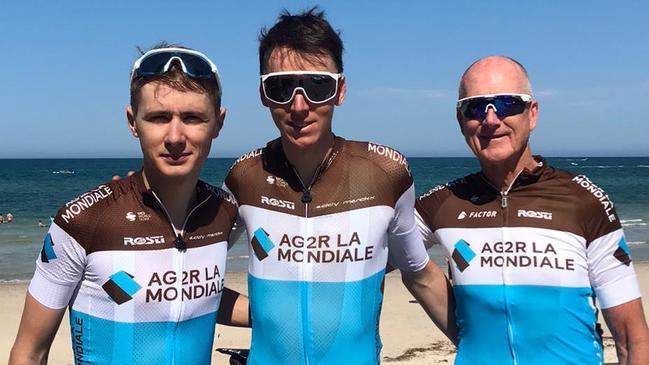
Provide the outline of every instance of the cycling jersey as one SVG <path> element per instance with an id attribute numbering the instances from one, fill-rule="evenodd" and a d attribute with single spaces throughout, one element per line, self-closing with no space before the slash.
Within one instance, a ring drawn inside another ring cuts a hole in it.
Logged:
<path id="1" fill-rule="evenodd" d="M 537 160 L 539 165 L 534 171 L 524 170 L 506 191 L 501 192 L 490 184 L 482 173 L 473 174 L 436 188 L 418 199 L 416 204 L 418 221 L 427 242 L 441 244 L 447 253 L 456 301 L 456 315 L 459 332 L 459 342 L 456 364 L 603 364 L 602 343 L 596 328 L 597 314 L 595 298 L 602 308 L 610 308 L 638 298 L 640 293 L 621 226 L 612 203 L 607 194 L 583 175 L 578 176 L 552 168 L 540 156 Z"/>
<path id="2" fill-rule="evenodd" d="M 197 202 L 181 229 L 176 230 L 168 218 L 164 207 L 152 191 L 146 188 L 142 174 L 138 173 L 123 180 L 102 185 L 69 202 L 60 209 L 46 236 L 28 292 L 38 301 L 49 308 L 60 309 L 70 305 L 70 323 L 75 364 L 209 364 L 211 357 L 215 321 L 223 288 L 228 239 L 237 214 L 232 198 L 225 192 L 199 181 L 197 185 Z"/>
<path id="3" fill-rule="evenodd" d="M 405 158 L 390 148 L 365 142 L 348 141 L 337 137 L 329 156 L 319 168 L 315 182 L 303 184 L 285 157 L 280 139 L 271 142 L 265 147 L 242 156 L 231 169 L 224 186 L 237 200 L 240 218 L 247 229 L 250 252 L 248 286 L 251 306 L 252 338 L 249 364 L 378 364 L 381 345 L 378 330 L 385 268 L 389 253 L 391 262 L 403 270 L 418 271 L 426 265 L 428 258 L 414 219 L 414 186 Z"/>

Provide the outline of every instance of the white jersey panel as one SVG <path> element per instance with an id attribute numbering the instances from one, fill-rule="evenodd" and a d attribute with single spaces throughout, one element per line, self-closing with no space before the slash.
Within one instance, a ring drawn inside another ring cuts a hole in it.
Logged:
<path id="1" fill-rule="evenodd" d="M 249 240 L 267 240 L 267 256 L 260 260 L 254 252 L 250 252 L 249 271 L 254 277 L 272 280 L 319 282 L 345 282 L 365 279 L 385 269 L 387 258 L 387 237 L 385 231 L 373 229 L 373 227 L 387 227 L 394 211 L 390 206 L 376 206 L 316 217 L 305 218 L 251 206 L 245 205 L 240 207 L 240 215 L 249 224 L 248 231 L 253 233 Z M 332 230 L 339 233 L 331 234 Z"/>
<path id="2" fill-rule="evenodd" d="M 435 231 L 436 240 L 446 243 L 444 247 L 454 270 L 461 271 L 462 275 L 453 275 L 454 285 L 532 285 L 566 287 L 589 287 L 587 258 L 585 254 L 585 239 L 572 233 L 533 227 L 499 227 L 497 228 L 443 228 Z M 456 255 L 460 255 L 467 266 L 461 264 Z"/>

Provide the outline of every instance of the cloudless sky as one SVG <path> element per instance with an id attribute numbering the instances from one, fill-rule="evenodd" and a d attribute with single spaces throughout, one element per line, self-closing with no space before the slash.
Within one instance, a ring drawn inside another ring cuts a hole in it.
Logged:
<path id="1" fill-rule="evenodd" d="M 283 7 L 295 12 L 320 4 L 334 28 L 340 30 L 345 46 L 344 60 L 348 86 L 347 100 L 335 111 L 334 132 L 348 139 L 368 140 L 392 146 L 411 156 L 470 156 L 459 131 L 454 110 L 458 81 L 465 68 L 476 59 L 489 54 L 504 54 L 518 59 L 527 67 L 541 110 L 539 123 L 531 138 L 533 152 L 551 156 L 649 156 L 649 114 L 645 108 L 649 105 L 649 2 L 641 1 L 214 1 L 31 1 L 5 0 L 0 5 L 0 158 L 47 158 L 140 157 L 139 145 L 127 130 L 124 108 L 128 101 L 128 78 L 132 62 L 138 57 L 135 46 L 149 47 L 162 40 L 180 43 L 207 53 L 218 65 L 224 89 L 223 105 L 228 109 L 225 126 L 212 148 L 212 157 L 234 157 L 264 144 L 278 135 L 269 113 L 259 102 L 257 38 L 261 26 L 272 26 Z"/>

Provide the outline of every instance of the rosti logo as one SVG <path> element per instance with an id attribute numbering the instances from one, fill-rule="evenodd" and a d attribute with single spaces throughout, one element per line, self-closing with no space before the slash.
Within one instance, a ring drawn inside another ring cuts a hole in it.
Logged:
<path id="1" fill-rule="evenodd" d="M 124 245 L 143 245 L 164 244 L 165 242 L 164 237 L 161 235 L 157 236 L 139 237 L 124 237 Z"/>
<path id="2" fill-rule="evenodd" d="M 109 186 L 102 185 L 97 188 L 83 194 L 70 202 L 66 203 L 66 210 L 60 215 L 67 224 L 68 222 L 76 216 L 96 203 L 111 195 L 112 191 Z"/>
<path id="3" fill-rule="evenodd" d="M 264 204 L 286 209 L 295 210 L 295 205 L 293 202 L 274 198 L 269 198 L 265 196 L 261 196 L 261 203 Z"/>
<path id="4" fill-rule="evenodd" d="M 527 210 L 518 210 L 518 217 L 531 218 L 543 219 L 548 220 L 552 220 L 552 213 L 548 212 L 537 211 Z"/>

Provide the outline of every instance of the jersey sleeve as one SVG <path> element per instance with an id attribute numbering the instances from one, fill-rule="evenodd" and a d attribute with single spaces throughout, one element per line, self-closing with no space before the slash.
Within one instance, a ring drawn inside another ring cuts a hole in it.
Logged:
<path id="1" fill-rule="evenodd" d="M 616 306 L 640 297 L 641 295 L 639 287 L 630 256 L 630 251 L 626 243 L 622 227 L 612 232 L 606 234 L 590 242 L 587 250 L 590 281 L 602 308 L 604 309 Z"/>
<path id="2" fill-rule="evenodd" d="M 389 228 L 388 242 L 389 248 L 389 258 L 391 264 L 403 271 L 415 272 L 423 269 L 430 259 L 422 241 L 422 237 L 417 227 L 414 210 L 415 194 L 414 184 L 411 184 L 409 188 L 400 196 L 395 205 L 394 215 Z"/>
<path id="3" fill-rule="evenodd" d="M 71 236 L 55 223 L 53 221 L 45 238 L 41 253 L 36 262 L 36 269 L 28 289 L 29 293 L 40 303 L 52 309 L 61 309 L 67 306 L 83 276 L 86 264 L 86 253 L 83 247 Z"/>
<path id="4" fill-rule="evenodd" d="M 625 303 L 640 297 L 641 295 L 630 254 L 619 219 L 612 202 L 606 192 L 597 186 L 584 175 L 580 175 L 571 180 L 577 184 L 584 195 L 580 209 L 583 219 L 590 282 L 601 308 L 605 309 Z"/>

